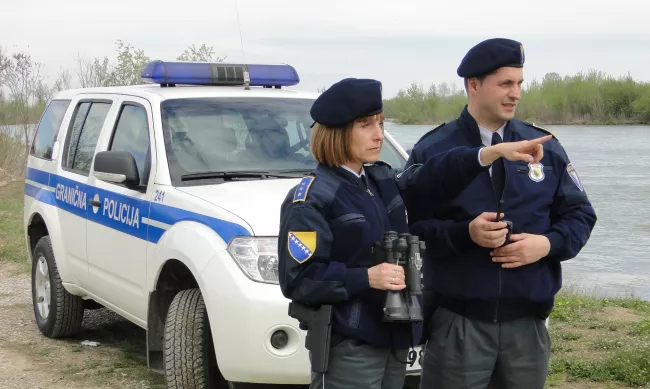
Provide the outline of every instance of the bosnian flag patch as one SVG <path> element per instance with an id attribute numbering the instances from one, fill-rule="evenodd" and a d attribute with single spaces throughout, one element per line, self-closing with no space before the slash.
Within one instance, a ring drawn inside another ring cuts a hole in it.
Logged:
<path id="1" fill-rule="evenodd" d="M 290 254 L 298 263 L 302 263 L 308 260 L 312 256 L 316 249 L 317 236 L 315 231 L 301 232 L 297 232 L 289 231 L 288 236 L 288 249 Z"/>

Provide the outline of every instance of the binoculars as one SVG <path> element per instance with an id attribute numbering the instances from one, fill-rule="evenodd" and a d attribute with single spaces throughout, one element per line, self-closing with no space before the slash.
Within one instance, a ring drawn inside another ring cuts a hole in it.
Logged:
<path id="1" fill-rule="evenodd" d="M 506 240 L 502 246 L 506 246 L 506 245 L 510 244 L 510 239 L 513 232 L 513 224 L 511 221 L 507 220 L 500 219 L 500 215 L 502 214 L 502 210 L 504 201 L 503 198 L 499 200 L 497 207 L 497 216 L 495 222 L 497 222 L 501 221 L 505 223 L 506 223 L 507 232 L 506 236 Z"/>
<path id="2" fill-rule="evenodd" d="M 383 310 L 383 321 L 388 322 L 414 322 L 423 321 L 422 308 L 418 299 L 422 293 L 420 265 L 426 249 L 425 241 L 419 241 L 419 237 L 406 233 L 399 234 L 394 231 L 389 231 L 384 234 L 383 242 L 376 242 L 373 248 L 375 255 L 379 256 L 380 262 L 385 262 L 402 266 L 405 270 L 406 288 L 399 291 L 387 291 L 386 301 Z"/>
<path id="3" fill-rule="evenodd" d="M 512 234 L 513 228 L 513 224 L 511 221 L 507 220 L 500 220 L 500 221 L 505 222 L 507 226 L 506 227 L 508 231 L 507 232 L 506 239 L 503 245 L 501 246 L 505 246 L 509 244 L 510 244 L 510 238 Z M 496 220 L 499 221 L 498 219 Z"/>

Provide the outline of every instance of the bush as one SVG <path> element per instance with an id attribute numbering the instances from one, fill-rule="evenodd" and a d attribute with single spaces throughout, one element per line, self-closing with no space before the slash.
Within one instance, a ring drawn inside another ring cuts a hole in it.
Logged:
<path id="1" fill-rule="evenodd" d="M 26 159 L 25 152 L 25 146 L 23 142 L 20 138 L 9 134 L 0 127 L 0 170 L 0 181 L 4 175 L 18 176 L 22 176 L 24 172 Z"/>

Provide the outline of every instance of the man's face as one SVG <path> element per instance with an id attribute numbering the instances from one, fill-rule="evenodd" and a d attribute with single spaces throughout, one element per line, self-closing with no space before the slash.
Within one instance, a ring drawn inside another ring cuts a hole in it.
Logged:
<path id="1" fill-rule="evenodd" d="M 513 119 L 518 102 L 521 96 L 521 88 L 523 81 L 523 68 L 502 67 L 493 74 L 486 76 L 481 83 L 477 81 L 476 86 L 475 97 L 479 108 L 484 115 L 489 119 L 495 121 L 507 121 Z"/>

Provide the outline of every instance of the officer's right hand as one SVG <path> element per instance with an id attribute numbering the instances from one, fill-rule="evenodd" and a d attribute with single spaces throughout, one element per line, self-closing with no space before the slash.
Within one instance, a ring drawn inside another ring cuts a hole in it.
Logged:
<path id="1" fill-rule="evenodd" d="M 505 142 L 495 145 L 486 147 L 481 150 L 479 157 L 481 164 L 486 165 L 490 164 L 497 159 L 502 157 L 510 161 L 523 161 L 529 163 L 537 163 L 542 160 L 544 153 L 542 143 L 552 140 L 552 135 L 548 135 L 531 140 L 527 140 L 515 142 Z"/>
<path id="2" fill-rule="evenodd" d="M 500 247 L 505 241 L 508 230 L 505 222 L 494 222 L 497 216 L 496 213 L 485 212 L 475 218 L 469 225 L 469 231 L 471 239 L 477 244 L 483 247 L 490 248 Z"/>
<path id="3" fill-rule="evenodd" d="M 383 263 L 368 269 L 369 284 L 371 288 L 383 290 L 400 290 L 406 288 L 404 271 L 403 267 L 393 264 Z"/>

